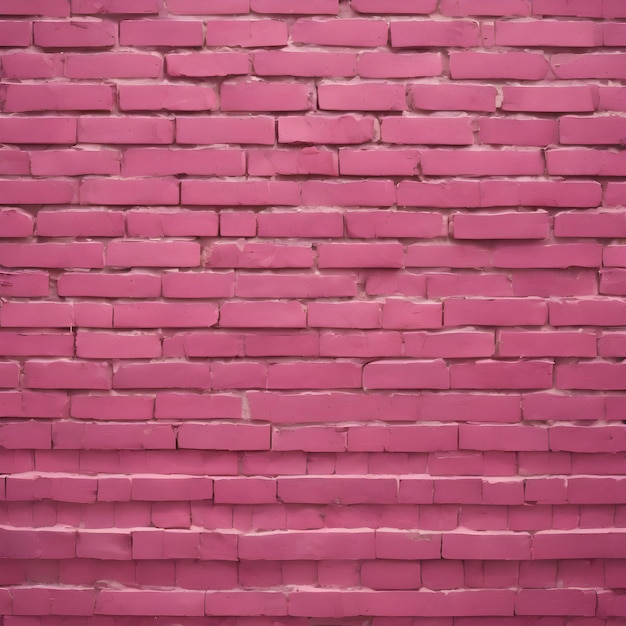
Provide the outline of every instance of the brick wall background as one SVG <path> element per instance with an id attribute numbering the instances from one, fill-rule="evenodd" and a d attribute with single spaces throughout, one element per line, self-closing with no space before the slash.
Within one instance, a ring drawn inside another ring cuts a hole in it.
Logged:
<path id="1" fill-rule="evenodd" d="M 0 173 L 0 353 L 0 608 L 5 626 L 215 626 L 412 626 L 619 626 L 626 617 L 626 329 L 626 155 L 621 149 L 626 139 L 626 1 L 618 0 L 1 0 Z"/>

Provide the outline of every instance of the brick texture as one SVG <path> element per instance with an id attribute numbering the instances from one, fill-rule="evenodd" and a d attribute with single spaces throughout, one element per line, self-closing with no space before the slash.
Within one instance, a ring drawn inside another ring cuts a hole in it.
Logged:
<path id="1" fill-rule="evenodd" d="M 623 626 L 626 622 L 626 70 L 626 0 L 0 0 L 0 626 Z"/>

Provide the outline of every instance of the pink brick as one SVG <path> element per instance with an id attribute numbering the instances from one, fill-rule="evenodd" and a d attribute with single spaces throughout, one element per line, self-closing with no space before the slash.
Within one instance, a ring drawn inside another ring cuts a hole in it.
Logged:
<path id="1" fill-rule="evenodd" d="M 340 52 L 335 53 L 319 52 L 267 51 L 256 51 L 253 56 L 253 65 L 256 75 L 263 76 L 309 77 L 313 76 L 326 77 L 347 77 L 356 75 L 357 54 Z"/>
<path id="2" fill-rule="evenodd" d="M 402 111 L 407 109 L 405 89 L 403 85 L 397 84 L 368 82 L 360 84 L 344 84 L 322 83 L 317 87 L 318 105 L 319 110 L 344 111 L 358 110 L 365 111 Z"/>
<path id="3" fill-rule="evenodd" d="M 218 19 L 209 21 L 207 25 L 206 40 L 206 46 L 226 46 L 250 48 L 285 46 L 288 41 L 288 30 L 287 23 L 281 20 L 264 19 L 248 20 L 222 20 Z"/>
<path id="4" fill-rule="evenodd" d="M 444 310 L 444 322 L 445 326 L 466 325 L 478 325 L 485 326 L 498 325 L 515 326 L 519 325 L 530 326 L 535 325 L 539 326 L 545 324 L 547 320 L 547 307 L 545 302 L 539 299 L 529 299 L 521 300 L 513 298 L 482 299 L 464 298 L 450 298 L 445 301 Z"/>
<path id="5" fill-rule="evenodd" d="M 76 355 L 83 358 L 152 358 L 161 356 L 161 344 L 158 336 L 153 334 L 133 334 L 98 332 L 79 332 L 76 337 Z"/>
<path id="6" fill-rule="evenodd" d="M 112 47 L 116 42 L 116 29 L 113 23 L 102 21 L 78 21 L 72 22 L 38 21 L 34 23 L 34 44 L 44 48 L 103 48 Z"/>
<path id="7" fill-rule="evenodd" d="M 383 315 L 382 320 L 382 327 L 386 329 L 397 329 L 404 330 L 441 328 L 442 324 L 442 307 L 441 303 L 424 301 L 425 302 L 418 302 L 407 301 L 400 299 L 387 299 L 384 304 L 382 311 Z"/>
<path id="8" fill-rule="evenodd" d="M 302 245 L 278 245 L 271 243 L 244 243 L 242 247 L 238 243 L 222 242 L 217 242 L 211 248 L 207 256 L 207 265 L 216 268 L 307 268 L 312 266 L 314 262 L 313 250 L 310 246 Z"/>
<path id="9" fill-rule="evenodd" d="M 355 363 L 331 362 L 327 363 L 321 362 L 311 363 L 295 361 L 291 363 L 270 364 L 268 370 L 268 389 L 292 389 L 361 388 L 361 366 Z"/>
<path id="10" fill-rule="evenodd" d="M 0 173 L 11 175 L 25 175 L 29 174 L 29 154 L 16 148 L 4 148 L 0 150 Z"/>
<path id="11" fill-rule="evenodd" d="M 257 217 L 258 223 L 258 235 L 264 237 L 341 237 L 344 231 L 343 216 L 340 212 L 332 211 L 316 212 L 312 211 L 302 212 L 290 212 L 276 211 L 269 213 L 259 213 Z"/>
<path id="12" fill-rule="evenodd" d="M 597 299 L 556 301 L 549 303 L 550 323 L 554 326 L 574 326 L 587 325 L 591 326 L 608 325 L 622 325 L 625 312 L 622 300 L 608 298 L 604 299 L 598 298 Z"/>
<path id="13" fill-rule="evenodd" d="M 60 0 L 48 1 L 32 0 L 25 2 L 18 0 L 7 0 L 1 10 L 3 15 L 36 15 L 56 17 L 68 17 L 70 8 L 68 0 Z"/>
<path id="14" fill-rule="evenodd" d="M 69 54 L 65 56 L 64 72 L 67 78 L 91 79 L 104 78 L 158 78 L 163 64 L 161 58 L 152 54 L 143 54 L 106 52 L 95 54 Z"/>
<path id="15" fill-rule="evenodd" d="M 450 384 L 448 369 L 442 359 L 430 361 L 374 361 L 367 364 L 363 370 L 363 388 L 380 389 L 448 389 Z"/>
<path id="16" fill-rule="evenodd" d="M 237 112 L 246 111 L 299 111 L 308 110 L 313 107 L 313 94 L 309 86 L 300 83 L 280 82 L 241 81 L 237 82 L 222 82 L 220 89 L 220 105 L 222 110 L 226 112 L 231 111 Z"/>
<path id="17" fill-rule="evenodd" d="M 114 150 L 47 150 L 43 151 L 31 152 L 31 172 L 35 175 L 79 175 L 86 174 L 115 175 L 120 173 L 120 157 L 118 152 Z"/>
<path id="18" fill-rule="evenodd" d="M 204 592 L 192 590 L 177 591 L 147 590 L 125 590 L 105 589 L 98 594 L 95 607 L 95 613 L 101 615 L 151 615 L 155 613 L 162 615 L 204 616 Z"/>
<path id="19" fill-rule="evenodd" d="M 278 150 L 274 149 L 262 150 L 248 150 L 248 173 L 253 176 L 292 175 L 308 175 L 312 174 L 323 175 L 338 175 L 338 161 L 336 153 L 326 150 L 320 150 L 314 147 L 310 147 L 299 150 Z"/>
<path id="20" fill-rule="evenodd" d="M 210 369 L 207 364 L 197 363 L 165 362 L 139 363 L 122 363 L 114 367 L 113 378 L 113 388 L 119 389 L 134 388 L 160 388 L 165 389 L 172 388 L 211 389 Z"/>
<path id="21" fill-rule="evenodd" d="M 595 110 L 597 102 L 597 94 L 590 86 L 555 87 L 503 86 L 502 111 L 529 112 L 565 112 L 576 111 L 587 112 Z"/>
<path id="22" fill-rule="evenodd" d="M 308 325 L 312 327 L 357 328 L 376 328 L 382 325 L 382 313 L 381 304 L 374 302 L 311 302 L 308 306 Z"/>
<path id="23" fill-rule="evenodd" d="M 270 430 L 269 425 L 261 425 L 226 423 L 214 423 L 210 424 L 183 424 L 178 431 L 178 444 L 180 448 L 223 450 L 268 450 L 270 446 Z M 200 409 L 198 412 L 198 416 L 207 414 Z M 172 404 L 171 410 L 176 412 L 176 404 Z M 179 407 L 180 402 L 176 401 Z"/>
<path id="24" fill-rule="evenodd" d="M 211 144 L 234 143 L 273 145 L 275 141 L 275 123 L 273 118 L 267 116 L 239 117 L 178 117 L 176 123 L 176 139 L 179 144 Z"/>
<path id="25" fill-rule="evenodd" d="M 561 144 L 597 144 L 604 145 L 619 144 L 619 139 L 624 133 L 624 129 L 626 125 L 626 121 L 623 117 L 615 116 L 594 117 L 588 118 L 566 116 L 560 119 L 560 131 L 559 135 Z"/>
<path id="26" fill-rule="evenodd" d="M 493 266 L 498 267 L 521 268 L 561 268 L 565 269 L 573 267 L 597 267 L 601 264 L 597 261 L 601 251 L 596 244 L 543 244 L 499 244 L 493 253 Z"/>
<path id="27" fill-rule="evenodd" d="M 515 602 L 516 615 L 535 615 L 539 609 L 542 615 L 564 615 L 591 616 L 595 615 L 596 603 L 596 594 L 593 590 L 571 589 L 524 589 L 517 594 Z"/>
<path id="28" fill-rule="evenodd" d="M 215 389 L 240 389 L 263 388 L 267 387 L 267 367 L 264 363 L 246 362 L 229 362 L 223 363 L 217 362 L 213 362 L 211 366 L 212 387 Z"/>
<path id="29" fill-rule="evenodd" d="M 405 237 L 426 238 L 442 236 L 445 230 L 445 223 L 442 216 L 436 213 L 419 212 L 355 211 L 345 214 L 346 228 L 348 237 L 363 238 Z"/>
<path id="30" fill-rule="evenodd" d="M 530 2 L 527 0 L 480 0 L 475 2 L 472 0 L 443 0 L 440 10 L 443 15 L 462 17 L 469 15 L 492 16 L 526 16 L 530 15 Z"/>
<path id="31" fill-rule="evenodd" d="M 69 243 L 9 244 L 0 244 L 0 262 L 6 267 L 34 267 L 57 268 L 98 268 L 103 267 L 103 253 L 102 244 L 98 242 L 67 242 Z"/>
<path id="32" fill-rule="evenodd" d="M 251 211 L 225 211 L 219 215 L 220 226 L 219 229 L 221 235 L 226 237 L 231 236 L 254 236 L 257 232 L 257 214 Z"/>
<path id="33" fill-rule="evenodd" d="M 443 71 L 442 59 L 440 53 L 434 53 L 430 52 L 413 54 L 407 53 L 372 52 L 361 52 L 358 57 L 358 75 L 364 78 L 411 78 L 437 76 L 441 75 Z"/>
<path id="34" fill-rule="evenodd" d="M 388 270 L 381 270 L 368 272 L 365 288 L 367 294 L 372 295 L 401 295 L 426 296 L 426 276 L 422 274 L 417 273 Z"/>
<path id="35" fill-rule="evenodd" d="M 256 297 L 303 297 L 307 298 L 352 296 L 356 295 L 356 276 L 341 274 L 311 275 L 305 274 L 284 274 L 272 276 L 260 276 L 255 273 L 239 273 L 237 281 L 237 295 L 245 298 Z"/>
<path id="36" fill-rule="evenodd" d="M 73 335 L 65 333 L 57 332 L 23 333 L 23 332 L 4 331 L 0 335 L 3 345 L 3 351 L 6 356 L 73 356 Z"/>
<path id="37" fill-rule="evenodd" d="M 379 560 L 380 561 L 368 561 L 364 562 L 361 568 L 361 580 L 364 586 L 376 589 L 416 589 L 420 587 L 420 564 L 416 562 L 403 562 Z"/>
<path id="38" fill-rule="evenodd" d="M 83 180 L 80 189 L 80 200 L 81 204 L 93 205 L 98 204 L 121 205 L 138 204 L 157 204 L 170 205 L 177 204 L 179 200 L 179 188 L 178 181 L 173 178 L 163 177 L 157 180 L 109 179 L 93 179 Z"/>
<path id="39" fill-rule="evenodd" d="M 559 270 L 541 269 L 519 269 L 512 272 L 513 293 L 517 296 L 560 296 L 593 295 L 597 294 L 597 281 L 595 271 L 583 269 L 563 269 Z"/>
<path id="40" fill-rule="evenodd" d="M 119 23 L 120 35 L 120 45 L 177 47 L 182 46 L 203 46 L 203 31 L 202 22 L 189 20 L 157 20 L 147 19 L 145 20 L 124 20 Z"/>
<path id="41" fill-rule="evenodd" d="M 318 264 L 320 268 L 398 267 L 402 267 L 403 263 L 404 249 L 399 243 L 378 243 L 374 244 L 362 243 L 331 243 L 327 244 L 321 244 L 318 248 L 319 257 Z"/>
<path id="42" fill-rule="evenodd" d="M 562 79 L 584 79 L 597 78 L 616 79 L 623 78 L 626 72 L 621 61 L 620 55 L 609 53 L 598 53 L 596 54 L 563 54 L 553 55 L 551 59 L 551 66 L 556 76 Z M 611 93 L 611 87 L 608 92 L 600 88 L 600 101 L 602 104 L 602 93 Z"/>
<path id="43" fill-rule="evenodd" d="M 382 180 L 340 181 L 342 182 L 309 180 L 302 183 L 302 203 L 307 206 L 389 206 L 395 203 L 396 191 L 395 186 L 392 181 Z"/>
<path id="44" fill-rule="evenodd" d="M 194 242 L 182 241 L 148 241 L 114 240 L 108 243 L 105 262 L 107 266 L 118 267 L 131 267 L 135 266 L 150 267 L 194 267 L 200 265 L 200 245 Z"/>
<path id="45" fill-rule="evenodd" d="M 360 47 L 376 47 L 386 45 L 387 41 L 388 26 L 386 21 L 373 19 L 353 19 L 346 18 L 339 20 L 324 20 L 300 19 L 295 22 L 291 29 L 291 40 L 296 43 L 335 46 Z"/>
<path id="46" fill-rule="evenodd" d="M 216 236 L 218 231 L 218 214 L 207 211 L 202 212 L 179 210 L 157 210 L 146 211 L 134 210 L 125 212 L 127 232 L 129 236 L 158 238 L 164 236 Z M 187 244 L 192 242 L 178 242 L 182 247 L 186 247 L 188 251 L 192 249 Z M 119 244 L 123 242 L 115 242 Z"/>
<path id="47" fill-rule="evenodd" d="M 26 52 L 13 52 L 3 54 L 3 75 L 9 79 L 24 79 L 51 78 L 63 74 L 63 61 L 59 54 L 41 54 Z"/>
<path id="48" fill-rule="evenodd" d="M 595 333 L 585 332 L 569 332 L 565 331 L 555 332 L 542 332 L 503 330 L 499 333 L 498 352 L 499 356 L 508 357 L 520 356 L 527 357 L 596 357 L 596 348 L 597 338 Z"/>
<path id="49" fill-rule="evenodd" d="M 64 361 L 59 360 L 50 362 L 38 361 L 29 361 L 24 364 L 24 385 L 30 388 L 49 389 L 59 388 L 64 389 L 111 389 L 111 372 L 109 364 L 98 362 Z"/>
<path id="50" fill-rule="evenodd" d="M 24 297 L 47 296 L 50 290 L 48 273 L 35 271 L 31 272 L 27 271 L 10 272 L 5 270 L 2 274 L 2 280 L 0 283 L 0 295 L 5 296 Z"/>
<path id="51" fill-rule="evenodd" d="M 400 206 L 406 206 L 452 208 L 477 207 L 481 204 L 480 182 L 476 181 L 453 180 L 440 183 L 433 183 L 405 180 L 398 183 L 397 194 L 397 201 Z"/>
<path id="52" fill-rule="evenodd" d="M 400 117 L 387 117 L 382 119 L 381 134 L 383 141 L 395 144 L 438 144 L 461 145 L 471 145 L 474 141 L 473 133 L 470 124 L 470 118 L 466 117 L 446 118 L 413 117 L 404 116 Z"/>
<path id="53" fill-rule="evenodd" d="M 548 451 L 548 429 L 536 426 L 504 425 L 490 425 L 460 424 L 459 429 L 459 449 L 479 450 L 534 451 Z"/>
<path id="54" fill-rule="evenodd" d="M 549 68 L 548 63 L 542 54 L 523 52 L 505 52 L 493 53 L 485 52 L 466 51 L 462 52 L 453 52 L 450 56 L 450 73 L 452 79 L 506 79 L 529 80 L 540 80 L 545 78 Z"/>
<path id="55" fill-rule="evenodd" d="M 469 151 L 449 150 L 427 150 L 421 152 L 421 171 L 426 175 L 438 175 L 494 176 L 501 175 L 505 176 L 538 175 L 544 171 L 545 167 L 542 154 L 538 151 L 528 150 L 524 151 L 476 150 Z"/>
<path id="56" fill-rule="evenodd" d="M 386 477 L 361 477 L 357 476 L 345 477 L 308 477 L 287 477 L 278 479 L 278 498 L 285 502 L 292 503 L 303 502 L 321 504 L 332 503 L 348 505 L 353 504 L 386 504 L 395 503 L 397 499 L 397 480 Z"/>
<path id="57" fill-rule="evenodd" d="M 163 296 L 170 298 L 199 298 L 232 297 L 234 294 L 234 274 L 230 272 L 211 273 L 183 272 L 172 272 L 162 274 L 162 280 Z"/>
<path id="58" fill-rule="evenodd" d="M 198 77 L 241 75 L 248 74 L 250 69 L 250 61 L 248 53 L 236 52 L 218 52 L 202 53 L 197 52 L 193 53 L 170 53 L 165 56 L 167 74 L 171 76 Z"/>
<path id="59" fill-rule="evenodd" d="M 148 420 L 152 419 L 154 411 L 154 401 L 152 397 L 135 395 L 131 396 L 118 395 L 108 396 L 86 395 L 72 396 L 70 413 L 73 418 L 81 419 L 135 421 Z"/>
<path id="60" fill-rule="evenodd" d="M 18 204 L 71 204 L 76 202 L 78 190 L 76 181 L 70 180 L 36 180 L 22 178 L 24 179 L 4 180 L 0 181 L 1 203 L 9 205 Z"/>
<path id="61" fill-rule="evenodd" d="M 33 234 L 34 226 L 34 220 L 32 216 L 26 212 L 15 208 L 5 208 L 0 210 L 0 226 L 4 237 L 28 237 Z"/>
<path id="62" fill-rule="evenodd" d="M 267 181 L 249 180 L 245 181 L 193 180 L 182 180 L 181 189 L 181 200 L 183 204 L 196 205 L 205 205 L 208 201 L 212 205 L 244 205 L 248 206 L 271 205 L 296 206 L 300 204 L 300 188 L 299 183 L 290 181 Z"/>
<path id="63" fill-rule="evenodd" d="M 492 118 L 480 118 L 479 123 L 479 134 L 482 143 L 502 145 L 510 144 L 524 146 L 545 146 L 557 143 L 558 139 L 558 121 L 551 119 L 515 119 L 490 117 Z"/>
<path id="64" fill-rule="evenodd" d="M 5 20 L 0 23 L 0 38 L 2 47 L 27 47 L 31 45 L 32 41 L 32 23 L 24 21 L 11 21 Z"/>
<path id="65" fill-rule="evenodd" d="M 536 389 L 548 388 L 552 387 L 552 376 L 553 362 L 546 361 L 502 362 L 493 360 L 485 360 L 472 363 L 450 365 L 451 388 L 478 389 L 488 389 L 492 388 L 507 389 Z"/>
<path id="66" fill-rule="evenodd" d="M 408 94 L 409 102 L 415 110 L 430 110 L 438 111 L 442 110 L 461 111 L 495 111 L 497 91 L 493 86 L 453 84 L 435 84 L 431 85 L 414 85 L 409 87 Z"/>
<path id="67" fill-rule="evenodd" d="M 86 84 L 76 85 L 53 84 L 45 85 L 33 85 L 22 84 L 18 85 L 7 85 L 5 95 L 4 110 L 8 112 L 55 111 L 69 110 L 74 111 L 109 111 L 113 110 L 114 91 L 108 85 L 90 85 Z"/>
<path id="68" fill-rule="evenodd" d="M 317 331 L 263 331 L 244 335 L 244 350 L 246 355 L 254 357 L 263 356 L 317 356 L 319 352 L 319 337 Z"/>
<path id="69" fill-rule="evenodd" d="M 312 116 L 294 116 L 282 117 L 278 119 L 278 143 L 309 143 L 332 144 L 357 144 L 366 143 L 374 138 L 376 126 L 374 117 L 361 117 L 353 115 L 346 115 L 335 117 Z"/>
<path id="70" fill-rule="evenodd" d="M 142 273 L 112 274 L 97 274 L 71 273 L 60 274 L 58 281 L 58 292 L 62 296 L 110 297 L 129 297 L 140 298 L 160 296 L 160 282 L 157 276 Z"/>
<path id="71" fill-rule="evenodd" d="M 115 303 L 114 308 L 114 326 L 118 328 L 155 328 L 164 327 L 175 328 L 196 327 L 205 328 L 217 324 L 218 314 L 217 307 L 210 303 L 186 303 L 152 302 L 150 303 Z"/>
<path id="72" fill-rule="evenodd" d="M 465 357 L 490 356 L 494 355 L 494 337 L 491 332 L 483 331 L 456 332 L 455 331 L 438 333 L 414 332 L 403 333 L 402 338 L 404 349 L 404 355 L 421 358 L 436 357 L 454 357 L 458 358 Z"/>
<path id="73" fill-rule="evenodd" d="M 185 150 L 173 150 L 166 148 L 132 148 L 125 150 L 122 173 L 127 176 L 186 174 L 195 175 L 240 175 L 245 173 L 244 153 L 240 150 L 207 149 Z"/>
<path id="74" fill-rule="evenodd" d="M 53 237 L 73 236 L 77 237 L 120 236 L 124 234 L 124 222 L 122 213 L 111 211 L 47 211 L 43 210 L 37 214 L 37 235 Z"/>
<path id="75" fill-rule="evenodd" d="M 561 389 L 581 389 L 604 390 L 619 390 L 624 388 L 623 375 L 621 363 L 616 363 L 598 361 L 582 363 L 558 365 L 556 369 L 556 388 Z"/>
<path id="76" fill-rule="evenodd" d="M 157 14 L 159 11 L 159 4 L 158 0 L 139 0 L 134 3 L 132 7 L 127 5 L 123 0 L 71 0 L 73 14 L 94 14 L 92 13 L 114 14 L 118 13 L 125 14 Z"/>
<path id="77" fill-rule="evenodd" d="M 339 8 L 338 0 L 316 0 L 306 7 L 294 7 L 292 3 L 287 0 L 251 0 L 251 10 L 256 13 L 268 13 L 272 14 L 281 13 L 292 14 L 290 13 L 303 14 L 322 14 L 337 15 Z"/>
<path id="78" fill-rule="evenodd" d="M 4 327 L 27 327 L 31 326 L 40 327 L 45 326 L 49 328 L 60 328 L 73 326 L 74 320 L 74 313 L 72 304 L 61 302 L 5 302 L 0 313 L 0 324 Z"/>
<path id="79" fill-rule="evenodd" d="M 297 302 L 255 301 L 257 302 L 227 302 L 220 308 L 220 327 L 228 327 L 273 328 L 277 327 L 294 328 L 302 328 L 306 326 L 306 312 L 303 306 Z"/>
<path id="80" fill-rule="evenodd" d="M 391 45 L 395 48 L 440 47 L 468 47 L 477 46 L 479 42 L 479 26 L 477 22 L 471 21 L 438 21 L 412 20 L 410 21 L 395 21 L 390 24 Z"/>
<path id="81" fill-rule="evenodd" d="M 308 426 L 310 427 L 287 428 L 274 428 L 272 432 L 272 446 L 273 450 L 287 451 L 298 450 L 313 452 L 342 452 L 346 451 L 347 445 L 347 434 L 345 430 L 346 429 L 320 426 Z"/>
<path id="82" fill-rule="evenodd" d="M 217 102 L 217 97 L 213 89 L 207 87 L 191 85 L 118 85 L 119 107 L 121 111 L 157 111 L 161 110 L 170 111 L 206 111 L 216 108 Z"/>
<path id="83" fill-rule="evenodd" d="M 503 560 L 507 559 L 514 560 L 526 560 L 531 558 L 531 536 L 526 533 L 496 533 L 492 532 L 488 534 L 480 533 L 456 532 L 458 533 L 448 533 L 443 536 L 442 547 L 442 555 L 444 559 L 492 559 Z"/>
<path id="84" fill-rule="evenodd" d="M 594 47 L 601 44 L 601 33 L 596 24 L 590 21 L 573 21 L 545 19 L 541 20 L 517 21 L 500 21 L 496 23 L 496 32 L 495 41 L 497 45 L 529 47 Z"/>
<path id="85" fill-rule="evenodd" d="M 174 14 L 191 14 L 191 15 L 208 13 L 221 14 L 245 14 L 249 12 L 249 0 L 207 0 L 178 0 L 170 0 L 168 7 L 169 11 Z"/>
<path id="86" fill-rule="evenodd" d="M 78 122 L 78 138 L 79 142 L 94 143 L 123 144 L 168 144 L 172 142 L 174 137 L 174 127 L 172 121 L 163 118 L 135 117 L 131 118 L 115 117 L 85 117 L 80 118 Z"/>

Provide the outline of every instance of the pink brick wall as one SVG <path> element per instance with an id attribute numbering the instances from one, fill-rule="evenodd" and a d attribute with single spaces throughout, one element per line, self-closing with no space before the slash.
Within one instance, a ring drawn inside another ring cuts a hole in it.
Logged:
<path id="1" fill-rule="evenodd" d="M 626 0 L 0 0 L 0 265 L 0 625 L 5 626 L 619 626 L 626 623 L 626 189 Z"/>

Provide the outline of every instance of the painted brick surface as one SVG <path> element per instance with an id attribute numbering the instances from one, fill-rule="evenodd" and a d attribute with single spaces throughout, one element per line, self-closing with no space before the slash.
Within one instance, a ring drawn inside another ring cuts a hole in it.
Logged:
<path id="1" fill-rule="evenodd" d="M 626 1 L 615 0 L 0 0 L 0 626 L 621 626 L 626 623 L 626 158 Z"/>

